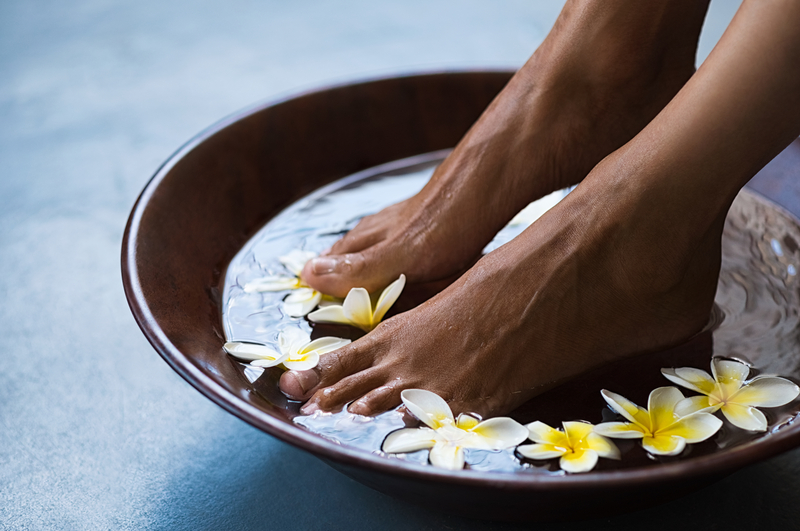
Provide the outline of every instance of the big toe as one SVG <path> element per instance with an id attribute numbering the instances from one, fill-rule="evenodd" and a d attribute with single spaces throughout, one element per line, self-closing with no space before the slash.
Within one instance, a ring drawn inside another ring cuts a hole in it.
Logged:
<path id="1" fill-rule="evenodd" d="M 320 292 L 337 297 L 345 297 L 353 287 L 362 287 L 371 293 L 381 290 L 397 279 L 402 271 L 398 260 L 392 258 L 377 250 L 369 249 L 361 252 L 335 255 L 325 255 L 310 260 L 305 266 L 302 272 L 302 277 L 305 282 Z"/>
<path id="2" fill-rule="evenodd" d="M 365 337 L 355 342 L 331 352 L 326 353 L 321 356 L 318 366 L 314 369 L 302 371 L 291 370 L 284 373 L 281 377 L 279 383 L 280 390 L 291 399 L 305 401 L 321 388 L 332 385 L 349 376 L 370 367 L 373 362 L 374 349 Z"/>
<path id="3" fill-rule="evenodd" d="M 281 377 L 279 383 L 280 390 L 288 397 L 295 400 L 304 400 L 311 396 L 321 381 L 318 373 L 313 370 L 299 371 L 290 370 L 284 373 Z"/>

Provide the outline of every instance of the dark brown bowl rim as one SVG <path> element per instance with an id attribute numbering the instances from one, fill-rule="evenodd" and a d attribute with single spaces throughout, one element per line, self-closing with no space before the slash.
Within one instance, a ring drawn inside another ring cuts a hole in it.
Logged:
<path id="1" fill-rule="evenodd" d="M 660 483 L 666 481 L 726 475 L 748 465 L 771 457 L 795 447 L 800 441 L 800 424 L 785 426 L 775 433 L 767 433 L 762 438 L 718 453 L 652 467 L 561 475 L 488 472 L 471 470 L 450 471 L 384 457 L 331 442 L 300 427 L 279 419 L 245 402 L 226 390 L 192 363 L 187 356 L 171 343 L 150 311 L 141 289 L 135 259 L 139 225 L 153 195 L 162 180 L 181 159 L 204 141 L 234 123 L 261 111 L 293 99 L 351 86 L 408 77 L 476 73 L 514 73 L 506 69 L 467 69 L 463 70 L 442 70 L 376 77 L 331 85 L 321 88 L 299 92 L 255 104 L 226 117 L 200 132 L 177 150 L 157 169 L 135 202 L 125 228 L 121 252 L 122 277 L 125 294 L 135 319 L 148 341 L 165 361 L 187 382 L 223 409 L 251 425 L 281 440 L 327 460 L 345 465 L 428 482 L 510 490 L 596 489 Z M 775 205 L 780 210 L 795 219 L 785 208 Z"/>

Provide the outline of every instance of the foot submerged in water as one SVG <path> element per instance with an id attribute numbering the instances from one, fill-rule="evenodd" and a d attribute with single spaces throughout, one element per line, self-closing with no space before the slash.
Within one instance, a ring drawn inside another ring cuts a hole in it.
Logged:
<path id="1" fill-rule="evenodd" d="M 422 387 L 448 399 L 453 409 L 486 415 L 506 412 L 555 384 L 604 363 L 640 352 L 676 344 L 701 329 L 706 323 L 716 287 L 722 222 L 683 241 L 671 237 L 668 212 L 657 216 L 665 196 L 658 186 L 631 188 L 624 177 L 637 173 L 636 159 L 617 153 L 606 158 L 567 198 L 511 242 L 485 256 L 445 290 L 418 307 L 386 321 L 362 339 L 323 357 L 317 370 L 284 373 L 280 385 L 285 395 L 308 402 L 301 411 L 336 410 L 349 402 L 352 413 L 377 414 L 399 404 L 401 390 Z M 692 3 L 696 17 L 687 23 L 678 15 L 684 33 L 643 26 L 631 18 L 632 32 L 587 32 L 584 8 L 568 3 L 553 31 L 417 195 L 364 220 L 325 255 L 307 264 L 302 276 L 313 288 L 342 297 L 354 286 L 377 292 L 403 273 L 413 283 L 442 279 L 464 271 L 499 229 L 525 204 L 554 190 L 580 181 L 595 164 L 636 135 L 664 106 L 692 74 L 696 41 L 705 7 Z M 596 16 L 630 17 L 630 10 L 609 11 Z M 601 11 L 611 4 L 589 3 Z M 672 48 L 658 45 L 667 38 Z M 646 20 L 668 20 L 647 15 Z"/>
<path id="2" fill-rule="evenodd" d="M 510 243 L 485 256 L 456 282 L 422 305 L 383 322 L 372 332 L 348 346 L 324 356 L 317 370 L 285 373 L 280 388 L 291 397 L 309 400 L 302 410 L 306 415 L 318 409 L 335 410 L 353 401 L 349 411 L 372 416 L 399 404 L 402 389 L 425 388 L 447 399 L 455 411 L 470 411 L 485 415 L 503 414 L 554 385 L 605 363 L 638 353 L 675 345 L 700 330 L 707 322 L 715 291 L 720 259 L 721 221 L 686 248 L 652 246 L 653 239 L 668 242 L 671 227 L 653 212 L 657 204 L 644 209 L 640 198 L 626 192 L 626 183 L 615 175 L 621 164 L 609 158 L 570 195 Z"/>

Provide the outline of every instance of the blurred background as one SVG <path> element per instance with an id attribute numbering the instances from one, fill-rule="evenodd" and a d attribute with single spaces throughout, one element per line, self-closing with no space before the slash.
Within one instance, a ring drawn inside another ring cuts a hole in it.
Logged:
<path id="1" fill-rule="evenodd" d="M 390 74 L 462 68 L 517 68 L 545 37 L 563 2 L 554 1 L 351 1 L 69 0 L 1 0 L 0 13 L 0 529 L 513 529 L 526 527 L 473 521 L 409 506 L 353 482 L 316 459 L 246 425 L 207 400 L 177 376 L 148 345 L 129 312 L 122 289 L 119 260 L 122 234 L 132 203 L 160 163 L 196 133 L 225 116 L 252 103 L 334 83 Z M 796 493 L 800 487 L 800 452 L 795 451 L 737 473 L 717 485 L 654 510 L 602 521 L 559 525 L 561 529 L 640 529 L 645 518 L 649 529 L 798 529 Z M 708 54 L 735 12 L 737 0 L 714 0 L 701 40 L 698 61 Z"/>

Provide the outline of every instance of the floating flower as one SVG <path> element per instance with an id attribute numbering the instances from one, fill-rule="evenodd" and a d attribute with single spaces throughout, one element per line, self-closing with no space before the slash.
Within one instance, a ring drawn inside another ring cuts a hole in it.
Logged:
<path id="1" fill-rule="evenodd" d="M 239 342 L 227 342 L 224 346 L 225 351 L 237 358 L 251 362 L 251 365 L 265 368 L 280 365 L 287 370 L 307 370 L 313 368 L 318 364 L 321 355 L 335 350 L 349 344 L 350 340 L 332 337 L 323 337 L 312 341 L 308 334 L 296 328 L 287 328 L 280 332 L 278 340 L 280 353 L 262 344 Z"/>
<path id="2" fill-rule="evenodd" d="M 401 396 L 406 409 L 429 427 L 400 429 L 390 434 L 383 443 L 382 450 L 387 453 L 405 453 L 430 448 L 429 458 L 432 465 L 453 470 L 463 469 L 465 462 L 464 449 L 470 448 L 489 450 L 500 450 L 518 445 L 528 437 L 528 430 L 511 418 L 499 417 L 481 421 L 474 416 L 462 414 L 455 420 L 450 408 L 444 400 L 433 392 L 419 389 L 409 389 L 402 392 Z"/>
<path id="3" fill-rule="evenodd" d="M 253 362 L 258 361 L 262 363 L 266 361 L 266 364 L 260 364 L 261 367 L 265 367 L 277 365 L 283 362 L 289 356 L 278 352 L 263 344 L 250 342 L 227 342 L 223 345 L 223 349 L 232 356 L 240 360 Z"/>
<path id="4" fill-rule="evenodd" d="M 630 422 L 611 422 L 598 424 L 594 429 L 598 434 L 614 438 L 642 438 L 642 446 L 650 453 L 660 455 L 676 455 L 683 451 L 687 443 L 696 443 L 707 439 L 716 433 L 722 425 L 721 421 L 710 413 L 699 411 L 681 417 L 675 413 L 676 406 L 685 398 L 676 387 L 660 387 L 650 392 L 647 410 L 617 394 L 604 390 L 600 392 L 612 409 L 627 419 Z"/>
<path id="5" fill-rule="evenodd" d="M 320 302 L 323 296 L 320 292 L 309 287 L 301 278 L 301 272 L 307 261 L 316 256 L 313 252 L 298 250 L 294 250 L 278 259 L 293 276 L 279 275 L 266 276 L 245 284 L 244 291 L 249 293 L 258 292 L 270 292 L 292 290 L 292 293 L 287 296 L 283 303 L 283 307 L 286 314 L 292 317 L 303 317 L 313 310 Z"/>
<path id="6" fill-rule="evenodd" d="M 756 407 L 775 407 L 784 405 L 795 399 L 800 393 L 800 388 L 790 381 L 779 377 L 758 376 L 745 383 L 750 370 L 748 366 L 740 362 L 717 359 L 713 359 L 711 363 L 712 376 L 705 371 L 693 368 L 662 369 L 662 374 L 672 382 L 702 394 L 685 400 L 677 409 L 678 413 L 687 414 L 696 411 L 703 411 L 711 413 L 721 410 L 723 414 L 731 423 L 740 428 L 753 431 L 767 431 L 767 418 Z"/>
<path id="7" fill-rule="evenodd" d="M 562 470 L 572 473 L 588 472 L 594 468 L 599 457 L 614 459 L 620 459 L 619 450 L 613 442 L 595 432 L 593 424 L 577 421 L 563 422 L 563 431 L 551 427 L 541 422 L 537 421 L 526 426 L 529 432 L 529 438 L 537 444 L 519 446 L 517 450 L 523 456 L 532 459 L 549 459 L 560 457 L 560 466 Z"/>
<path id="8" fill-rule="evenodd" d="M 405 285 L 405 275 L 401 274 L 399 278 L 383 290 L 374 307 L 369 293 L 363 288 L 351 288 L 342 305 L 330 305 L 312 312 L 308 317 L 311 321 L 321 323 L 348 324 L 369 332 L 379 324 L 386 313 L 400 295 Z"/>

